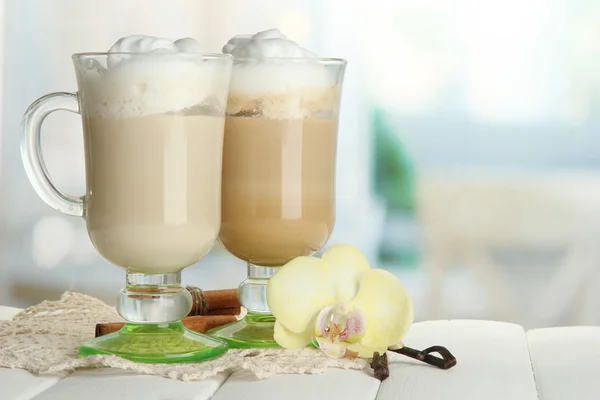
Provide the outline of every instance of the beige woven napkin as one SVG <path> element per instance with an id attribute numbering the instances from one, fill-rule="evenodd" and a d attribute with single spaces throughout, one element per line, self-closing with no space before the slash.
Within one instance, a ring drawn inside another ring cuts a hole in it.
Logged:
<path id="1" fill-rule="evenodd" d="M 326 357 L 321 351 L 308 348 L 299 350 L 277 349 L 255 349 L 231 350 L 219 359 L 202 363 L 170 364 L 146 364 L 136 363 L 113 355 L 98 355 L 85 358 L 78 358 L 78 346 L 85 341 L 94 337 L 96 323 L 122 321 L 116 310 L 97 299 L 83 294 L 67 292 L 57 301 L 46 301 L 25 310 L 18 314 L 10 321 L 0 321 L 0 367 L 25 369 L 37 375 L 71 372 L 78 369 L 108 367 L 137 372 L 143 374 L 156 375 L 185 381 L 205 379 L 221 372 L 249 371 L 259 378 L 265 378 L 278 374 L 311 374 L 322 373 L 331 368 L 352 369 L 364 369 L 368 367 L 367 361 L 360 359 L 334 359 Z"/>

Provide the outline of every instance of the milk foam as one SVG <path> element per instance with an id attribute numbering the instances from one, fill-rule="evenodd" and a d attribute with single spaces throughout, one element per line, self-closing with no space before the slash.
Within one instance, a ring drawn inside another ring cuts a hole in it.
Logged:
<path id="1" fill-rule="evenodd" d="M 234 55 L 234 64 L 230 86 L 227 109 L 228 115 L 249 115 L 279 118 L 297 117 L 302 118 L 321 111 L 334 109 L 336 105 L 336 87 L 331 75 L 315 54 L 307 50 L 288 38 L 276 28 L 250 35 L 237 35 L 230 39 L 221 51 Z"/>
<path id="2" fill-rule="evenodd" d="M 136 117 L 173 112 L 185 112 L 190 109 L 205 106 L 222 110 L 225 106 L 222 92 L 226 88 L 228 76 L 221 63 L 204 62 L 200 44 L 192 38 L 183 38 L 173 42 L 167 39 L 136 35 L 119 39 L 110 49 L 105 66 L 89 59 L 86 68 L 80 68 L 78 80 L 81 91 L 81 98 L 86 115 L 119 118 Z"/>
<path id="3" fill-rule="evenodd" d="M 315 54 L 303 48 L 283 34 L 277 28 L 264 31 L 251 35 L 237 35 L 230 39 L 227 44 L 223 47 L 223 52 L 231 54 L 237 58 L 257 58 L 261 59 L 268 58 L 318 58 Z"/>

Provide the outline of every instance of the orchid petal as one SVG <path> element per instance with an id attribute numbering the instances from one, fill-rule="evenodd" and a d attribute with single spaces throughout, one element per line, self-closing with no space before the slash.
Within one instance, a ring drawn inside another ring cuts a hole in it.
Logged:
<path id="1" fill-rule="evenodd" d="M 332 358 L 342 358 L 345 354 L 348 347 L 348 343 L 336 341 L 332 341 L 327 338 L 320 337 L 316 339 L 320 349 L 328 356 Z"/>
<path id="2" fill-rule="evenodd" d="M 301 333 L 306 331 L 310 323 L 321 309 L 335 301 L 331 288 L 330 277 L 330 269 L 328 263 L 316 257 L 297 257 L 281 268 L 267 283 L 267 302 L 274 317 L 287 329 L 293 332 Z"/>
<path id="3" fill-rule="evenodd" d="M 364 349 L 379 351 L 400 343 L 412 324 L 414 317 L 412 301 L 408 292 L 397 277 L 385 270 L 377 269 L 364 273 L 361 278 L 357 295 L 351 302 L 353 306 L 360 309 L 366 317 L 366 332 L 359 344 Z"/>
<path id="4" fill-rule="evenodd" d="M 299 333 L 293 332 L 287 329 L 277 320 L 274 327 L 274 339 L 280 346 L 284 348 L 295 349 L 302 348 L 306 346 L 313 340 L 312 331 L 310 327 L 304 332 Z"/>
<path id="5" fill-rule="evenodd" d="M 328 248 L 323 254 L 321 258 L 327 262 L 330 266 L 333 291 L 337 302 L 341 302 L 350 300 L 356 295 L 358 288 L 358 280 L 363 273 L 370 270 L 369 264 L 365 256 L 359 250 L 352 246 L 344 244 L 337 244 Z"/>
<path id="6" fill-rule="evenodd" d="M 374 348 L 365 347 L 360 343 L 356 343 L 348 346 L 347 350 L 357 353 L 358 358 L 372 358 L 375 352 L 382 354 L 387 350 L 386 346 L 382 345 Z"/>

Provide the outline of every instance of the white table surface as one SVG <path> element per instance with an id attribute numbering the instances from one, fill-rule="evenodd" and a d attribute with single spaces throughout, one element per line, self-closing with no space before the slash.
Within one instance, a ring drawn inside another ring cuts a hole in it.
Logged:
<path id="1" fill-rule="evenodd" d="M 0 369 L 0 400 L 118 400 L 204 400 L 255 399 L 266 400 L 335 399 L 354 400 L 387 399 L 418 400 L 600 400 L 600 348 L 600 327 L 579 327 L 542 329 L 525 332 L 517 325 L 487 321 L 428 321 L 414 324 L 406 339 L 406 344 L 417 349 L 436 344 L 447 346 L 457 358 L 458 364 L 451 370 L 443 371 L 403 357 L 390 363 L 391 376 L 382 384 L 365 371 L 332 370 L 320 375 L 281 375 L 265 380 L 258 380 L 246 373 L 223 374 L 200 382 L 184 382 L 110 369 L 81 370 L 69 375 L 37 377 L 23 370 Z M 0 319 L 10 319 L 18 310 L 0 306 Z"/>

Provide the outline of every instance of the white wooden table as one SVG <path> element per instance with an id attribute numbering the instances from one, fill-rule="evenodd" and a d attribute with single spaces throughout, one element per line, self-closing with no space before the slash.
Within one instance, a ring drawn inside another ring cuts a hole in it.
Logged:
<path id="1" fill-rule="evenodd" d="M 448 347 L 457 358 L 458 364 L 452 370 L 442 371 L 406 358 L 390 363 L 391 377 L 381 383 L 365 371 L 332 370 L 320 375 L 281 375 L 265 380 L 258 380 L 247 374 L 225 374 L 199 382 L 184 382 L 109 369 L 82 370 L 69 375 L 37 377 L 23 370 L 0 369 L 0 400 L 138 400 L 220 400 L 243 399 L 278 400 L 320 399 L 367 400 L 371 399 L 434 400 L 599 400 L 600 394 L 600 327 L 582 327 L 542 329 L 525 332 L 517 325 L 487 321 L 429 321 L 415 324 L 406 339 L 407 344 L 415 348 L 424 348 L 437 343 Z M 0 307 L 0 319 L 9 319 L 19 310 Z"/>

